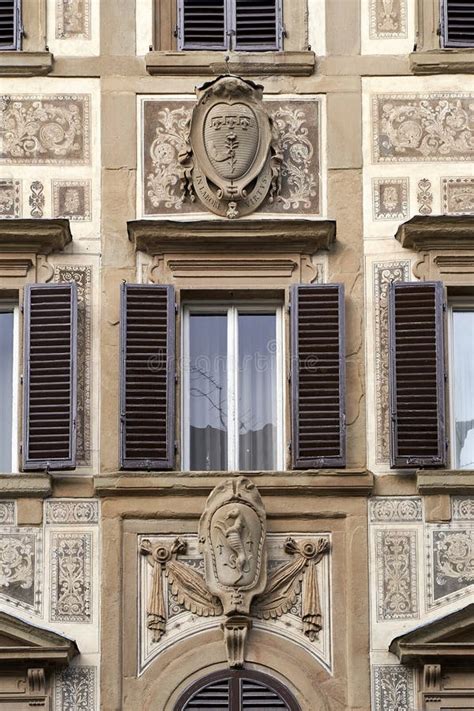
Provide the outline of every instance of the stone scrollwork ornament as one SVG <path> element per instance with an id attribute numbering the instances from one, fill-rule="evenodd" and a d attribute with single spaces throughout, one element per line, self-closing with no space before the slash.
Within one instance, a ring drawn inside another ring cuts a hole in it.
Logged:
<path id="1" fill-rule="evenodd" d="M 251 81 L 234 76 L 222 76 L 215 80 L 207 83 L 197 90 L 198 101 L 192 113 L 187 150 L 180 154 L 183 176 L 183 192 L 192 198 L 195 194 L 207 208 L 216 214 L 231 219 L 252 213 L 259 207 L 268 195 L 271 203 L 279 193 L 280 167 L 282 156 L 270 117 L 263 104 L 263 87 Z"/>
<path id="2" fill-rule="evenodd" d="M 147 609 L 147 627 L 153 631 L 153 641 L 158 642 L 166 631 L 167 615 L 164 588 L 166 578 L 170 590 L 185 609 L 199 616 L 225 616 L 222 625 L 228 661 L 230 668 L 238 668 L 244 666 L 246 637 L 252 626 L 252 616 L 262 619 L 275 619 L 289 612 L 301 592 L 301 616 L 304 633 L 312 643 L 323 626 L 317 577 L 317 565 L 330 548 L 329 540 L 325 536 L 312 541 L 306 540 L 298 542 L 291 538 L 285 541 L 285 552 L 293 558 L 273 570 L 267 579 L 266 516 L 262 500 L 255 484 L 246 477 L 238 476 L 224 481 L 214 488 L 208 498 L 199 525 L 199 547 L 204 559 L 204 577 L 189 565 L 177 560 L 177 556 L 186 552 L 186 543 L 178 537 L 171 545 L 153 544 L 147 539 L 142 541 L 140 550 L 153 568 L 152 587 Z"/>

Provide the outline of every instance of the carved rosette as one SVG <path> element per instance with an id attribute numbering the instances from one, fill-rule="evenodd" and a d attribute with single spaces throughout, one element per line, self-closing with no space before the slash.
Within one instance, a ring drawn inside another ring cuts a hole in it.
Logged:
<path id="1" fill-rule="evenodd" d="M 262 204 L 269 192 L 271 202 L 278 193 L 281 153 L 272 130 L 272 121 L 263 104 L 262 97 L 263 87 L 251 81 L 232 76 L 224 76 L 207 83 L 197 90 L 198 102 L 193 111 L 191 119 L 188 148 L 179 156 L 183 169 L 185 192 L 193 192 L 207 208 L 216 214 L 231 219 L 252 213 Z"/>

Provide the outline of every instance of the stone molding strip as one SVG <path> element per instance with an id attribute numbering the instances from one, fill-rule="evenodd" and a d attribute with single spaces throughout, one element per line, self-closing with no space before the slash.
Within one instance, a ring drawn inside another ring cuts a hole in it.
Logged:
<path id="1" fill-rule="evenodd" d="M 46 474 L 12 474 L 0 475 L 0 495 L 2 499 L 21 498 L 36 498 L 43 499 L 51 496 L 52 490 L 52 480 L 50 475 Z"/>
<path id="2" fill-rule="evenodd" d="M 237 76 L 263 76 L 267 75 L 308 76 L 312 75 L 315 69 L 316 61 L 314 51 L 305 51 L 237 53 L 228 51 L 224 52 L 160 51 L 149 52 L 145 57 L 145 61 L 147 72 L 152 75 L 194 75 L 205 76 L 210 73 L 218 76 L 230 73 Z"/>
<path id="3" fill-rule="evenodd" d="M 454 50 L 445 49 L 423 52 L 414 52 L 409 55 L 411 71 L 416 75 L 453 74 L 470 74 L 474 73 L 474 52 L 470 49 L 458 49 Z"/>
<path id="4" fill-rule="evenodd" d="M 6 51 L 0 52 L 0 76 L 5 77 L 22 77 L 43 76 L 49 74 L 53 68 L 53 56 L 50 52 Z"/>
<path id="5" fill-rule="evenodd" d="M 373 474 L 365 469 L 358 470 L 319 471 L 266 472 L 252 473 L 251 478 L 263 493 L 274 495 L 308 495 L 321 496 L 334 495 L 367 497 L 371 494 L 373 487 Z M 208 495 L 217 484 L 229 476 L 229 472 L 159 472 L 155 475 L 128 472 L 125 476 L 121 471 L 107 476 L 96 476 L 94 482 L 96 495 L 106 497 L 152 495 L 171 496 L 178 494 Z"/>
<path id="6" fill-rule="evenodd" d="M 430 470 L 426 469 L 417 471 L 417 489 L 420 494 L 472 494 L 474 490 L 474 470 Z"/>

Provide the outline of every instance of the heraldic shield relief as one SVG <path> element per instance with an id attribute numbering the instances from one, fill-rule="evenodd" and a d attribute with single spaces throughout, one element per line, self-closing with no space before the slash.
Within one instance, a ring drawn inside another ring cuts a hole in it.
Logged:
<path id="1" fill-rule="evenodd" d="M 189 190 L 194 193 L 207 208 L 216 214 L 232 219 L 251 213 L 257 209 L 270 192 L 270 200 L 277 194 L 280 162 L 279 152 L 272 144 L 272 121 L 264 107 L 262 99 L 263 87 L 252 82 L 233 76 L 224 76 L 205 84 L 197 90 L 198 102 L 194 109 L 191 121 L 188 152 L 181 157 Z"/>

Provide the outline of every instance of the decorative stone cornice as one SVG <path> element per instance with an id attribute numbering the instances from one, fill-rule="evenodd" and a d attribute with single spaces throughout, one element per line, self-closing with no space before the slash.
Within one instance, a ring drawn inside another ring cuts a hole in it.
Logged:
<path id="1" fill-rule="evenodd" d="M 474 602 L 463 608 L 441 618 L 436 619 L 392 640 L 389 647 L 389 651 L 396 655 L 402 664 L 410 664 L 419 666 L 443 660 L 454 662 L 474 659 Z"/>
<path id="2" fill-rule="evenodd" d="M 22 77 L 41 76 L 49 74 L 52 70 L 53 66 L 53 55 L 47 51 L 28 52 L 22 51 L 2 51 L 0 54 L 0 76 L 7 77 Z"/>
<path id="3" fill-rule="evenodd" d="M 2 219 L 0 223 L 0 253 L 12 252 L 17 253 L 29 253 L 47 255 L 53 252 L 62 250 L 73 240 L 68 219 L 42 219 L 38 220 L 32 219 Z"/>
<path id="4" fill-rule="evenodd" d="M 128 235 L 137 250 L 145 252 L 153 256 L 167 252 L 205 252 L 211 250 L 222 250 L 235 253 L 243 250 L 255 252 L 288 252 L 306 254 L 313 254 L 321 249 L 328 250 L 336 238 L 336 222 L 330 220 L 254 218 L 237 220 L 171 220 L 165 219 L 132 221 L 128 223 Z"/>
<path id="5" fill-rule="evenodd" d="M 147 53 L 145 60 L 147 72 L 152 75 L 195 75 L 204 76 L 225 74 L 229 73 L 241 76 L 285 75 L 290 76 L 311 76 L 315 70 L 316 60 L 314 52 L 307 51 L 269 52 L 246 52 L 242 53 L 211 51 L 155 51 Z"/>
<path id="6" fill-rule="evenodd" d="M 23 473 L 19 474 L 6 474 L 0 475 L 0 499 L 25 498 L 30 498 L 45 499 L 52 495 L 52 487 L 51 476 L 48 474 L 28 474 Z"/>
<path id="7" fill-rule="evenodd" d="M 269 472 L 252 473 L 247 476 L 254 481 L 263 494 L 290 496 L 354 496 L 367 497 L 371 494 L 374 484 L 373 474 L 365 469 L 355 470 L 347 469 L 338 471 L 332 470 Z M 155 475 L 138 472 L 116 472 L 106 476 L 96 476 L 94 480 L 95 492 L 100 497 L 143 496 L 157 495 L 162 496 L 188 495 L 193 496 L 200 495 L 207 496 L 216 485 L 228 478 L 228 472 L 160 472 Z"/>
<path id="8" fill-rule="evenodd" d="M 417 75 L 452 74 L 470 74 L 474 73 L 474 53 L 471 48 L 467 49 L 457 48 L 459 49 L 448 49 L 414 52 L 410 54 L 410 68 L 413 73 Z"/>
<path id="9" fill-rule="evenodd" d="M 0 663 L 14 662 L 43 665 L 63 666 L 69 663 L 71 659 L 79 653 L 76 643 L 71 639 L 50 631 L 33 625 L 15 616 L 0 611 Z M 8 643 L 4 642 L 6 638 Z"/>
<path id="10" fill-rule="evenodd" d="M 433 250 L 474 249 L 474 216 L 416 216 L 400 225 L 395 235 L 402 247 L 415 250 L 419 252 L 425 252 Z"/>

